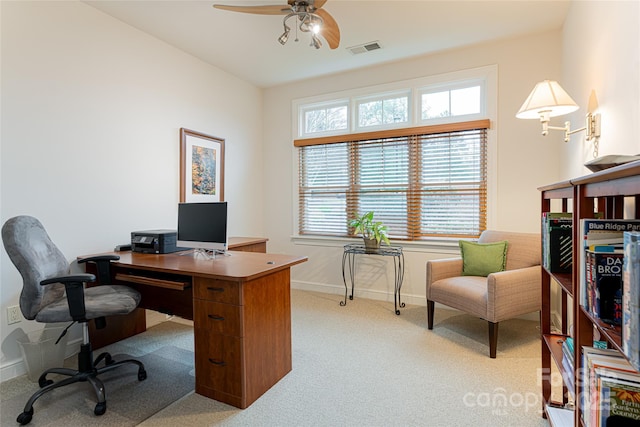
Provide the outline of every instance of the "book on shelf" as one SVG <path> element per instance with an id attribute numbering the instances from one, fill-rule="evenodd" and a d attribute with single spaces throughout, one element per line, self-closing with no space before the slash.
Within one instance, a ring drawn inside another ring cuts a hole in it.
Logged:
<path id="1" fill-rule="evenodd" d="M 582 349 L 583 370 L 581 378 L 583 386 L 582 393 L 580 397 L 580 404 L 583 410 L 583 422 L 586 427 L 600 427 L 600 408 L 602 403 L 600 390 L 599 379 L 603 376 L 603 372 L 607 372 L 607 376 L 618 378 L 623 376 L 628 380 L 635 378 L 640 382 L 640 375 L 621 354 L 621 353 L 614 349 L 601 349 L 585 346 Z"/>
<path id="2" fill-rule="evenodd" d="M 614 219 L 586 218 L 580 220 L 580 225 L 579 268 L 580 305 L 594 316 L 598 313 L 593 309 L 595 308 L 594 301 L 595 290 L 592 275 L 593 271 L 588 269 L 589 264 L 588 255 L 590 247 L 597 249 L 597 252 L 604 252 L 606 246 L 612 246 L 611 251 L 615 253 L 618 249 L 623 247 L 624 232 L 633 231 L 640 231 L 640 220 L 624 219 Z"/>
<path id="3" fill-rule="evenodd" d="M 572 268 L 572 214 L 564 212 L 544 212 L 542 221 L 543 266 L 552 273 L 570 273 Z"/>
<path id="4" fill-rule="evenodd" d="M 597 383 L 599 399 L 599 405 L 597 411 L 597 427 L 604 427 L 621 426 L 630 427 L 635 426 L 640 427 L 640 375 L 628 376 L 618 372 L 613 372 L 607 369 L 596 369 Z"/>
<path id="5" fill-rule="evenodd" d="M 622 351 L 636 370 L 640 370 L 640 232 L 624 232 L 624 255 L 622 284 L 623 288 L 622 293 L 623 298 L 622 311 Z"/>
<path id="6" fill-rule="evenodd" d="M 569 383 L 573 383 L 575 379 L 574 358 L 573 338 L 569 336 L 565 338 L 561 346 L 563 355 L 562 364 L 565 369 L 565 375 L 569 381 Z"/>
<path id="7" fill-rule="evenodd" d="M 622 316 L 622 270 L 624 254 L 621 249 L 614 249 L 614 246 L 591 246 L 586 252 L 586 286 L 588 311 L 594 316 L 609 324 L 620 325 Z"/>

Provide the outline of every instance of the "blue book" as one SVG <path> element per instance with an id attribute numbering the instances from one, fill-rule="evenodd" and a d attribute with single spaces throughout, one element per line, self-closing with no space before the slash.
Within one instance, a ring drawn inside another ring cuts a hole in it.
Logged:
<path id="1" fill-rule="evenodd" d="M 624 252 L 623 275 L 622 280 L 623 284 L 622 289 L 623 298 L 622 303 L 622 348 L 623 352 L 634 368 L 640 371 L 640 232 L 624 232 Z"/>

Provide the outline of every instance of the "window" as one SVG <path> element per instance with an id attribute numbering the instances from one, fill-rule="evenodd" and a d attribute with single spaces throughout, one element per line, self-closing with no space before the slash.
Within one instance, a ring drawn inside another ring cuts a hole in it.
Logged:
<path id="1" fill-rule="evenodd" d="M 408 94 L 393 94 L 384 97 L 360 99 L 356 101 L 357 108 L 358 128 L 370 128 L 374 126 L 392 125 L 402 123 L 406 124 L 409 120 L 409 98 Z"/>
<path id="2" fill-rule="evenodd" d="M 401 129 L 295 141 L 299 157 L 299 235 L 349 236 L 348 219 L 374 209 L 377 220 L 383 221 L 389 228 L 389 236 L 396 239 L 419 240 L 435 236 L 477 237 L 486 227 L 487 153 L 487 133 L 489 120 Z"/>
<path id="3" fill-rule="evenodd" d="M 482 113 L 482 104 L 483 96 L 481 83 L 474 83 L 470 85 L 462 85 L 446 88 L 442 88 L 426 89 L 421 91 L 420 102 L 421 120 L 425 121 L 442 118 L 473 115 L 478 115 Z"/>
<path id="4" fill-rule="evenodd" d="M 333 133 L 337 131 L 348 131 L 348 101 L 344 101 L 330 104 L 316 105 L 308 106 L 302 109 L 301 116 L 301 123 L 300 128 L 302 131 L 299 135 L 313 135 Z"/>
<path id="5" fill-rule="evenodd" d="M 294 101 L 292 111 L 298 169 L 294 183 L 298 190 L 298 203 L 294 215 L 297 220 L 293 233 L 300 237 L 352 237 L 347 223 L 356 215 L 373 209 L 376 219 L 387 224 L 391 238 L 403 240 L 449 245 L 447 238 L 475 238 L 496 220 L 494 205 L 497 183 L 496 169 L 490 167 L 496 160 L 496 132 L 489 132 L 490 122 L 497 120 L 497 66 L 487 66 L 321 95 Z"/>

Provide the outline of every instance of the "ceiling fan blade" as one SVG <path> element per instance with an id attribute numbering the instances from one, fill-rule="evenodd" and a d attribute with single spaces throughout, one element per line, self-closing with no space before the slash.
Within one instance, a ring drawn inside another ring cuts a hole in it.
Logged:
<path id="1" fill-rule="evenodd" d="M 319 9 L 314 12 L 321 16 L 324 22 L 320 31 L 320 35 L 327 41 L 331 49 L 335 49 L 339 46 L 340 40 L 340 31 L 337 23 L 333 17 L 327 12 L 323 9 Z"/>
<path id="2" fill-rule="evenodd" d="M 318 9 L 322 8 L 324 4 L 325 4 L 327 0 L 315 0 L 313 4 L 313 6 L 317 9 Z"/>
<path id="3" fill-rule="evenodd" d="M 272 5 L 250 6 L 236 6 L 228 5 L 214 4 L 213 7 L 218 9 L 237 12 L 266 15 L 285 15 L 291 12 L 290 8 L 285 5 Z"/>

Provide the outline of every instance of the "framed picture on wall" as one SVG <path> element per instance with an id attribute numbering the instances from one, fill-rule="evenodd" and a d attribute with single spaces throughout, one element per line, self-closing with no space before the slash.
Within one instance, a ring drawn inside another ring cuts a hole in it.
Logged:
<path id="1" fill-rule="evenodd" d="M 224 201 L 224 139 L 219 138 L 183 128 L 180 128 L 181 147 L 180 156 L 180 202 L 211 202 Z"/>

